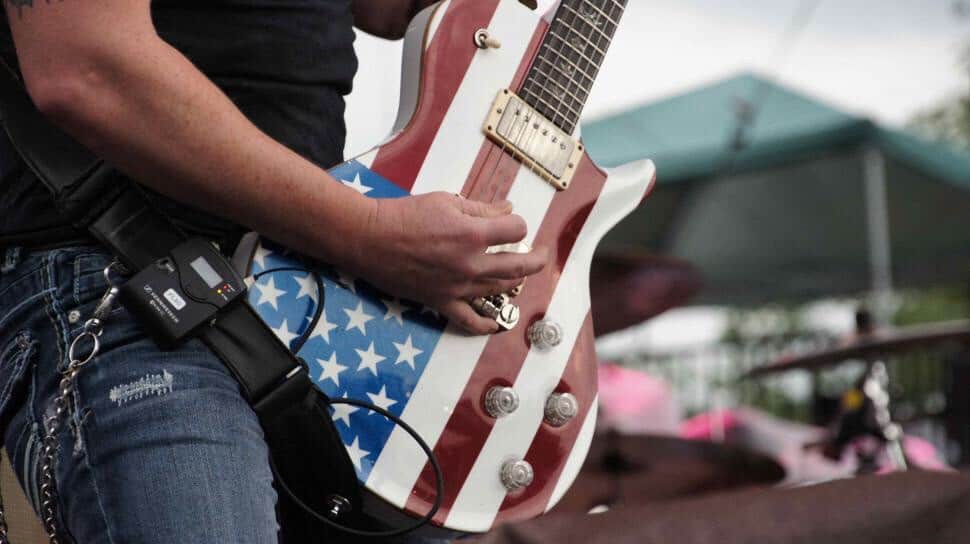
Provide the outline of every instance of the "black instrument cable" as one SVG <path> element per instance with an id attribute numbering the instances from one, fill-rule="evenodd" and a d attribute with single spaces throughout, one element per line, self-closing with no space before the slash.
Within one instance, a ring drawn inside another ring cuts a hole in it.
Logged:
<path id="1" fill-rule="evenodd" d="M 435 498 L 429 512 L 412 524 L 403 528 L 384 531 L 366 531 L 349 527 L 336 522 L 315 510 L 300 499 L 284 480 L 271 453 L 270 458 L 271 471 L 280 487 L 296 505 L 316 520 L 337 530 L 359 536 L 371 538 L 388 538 L 404 535 L 415 531 L 431 522 L 442 505 L 444 492 L 444 478 L 442 469 L 436 456 L 430 447 L 417 431 L 397 416 L 382 408 L 366 401 L 345 398 L 331 399 L 321 392 L 320 396 L 324 405 L 344 404 L 358 407 L 381 415 L 406 432 L 423 451 L 430 464 L 435 476 Z M 253 275 L 254 282 L 266 275 L 278 272 L 303 272 L 314 276 L 317 286 L 318 298 L 310 322 L 291 350 L 295 354 L 299 353 L 312 334 L 323 315 L 325 303 L 325 288 L 321 275 L 307 268 L 286 266 L 263 270 Z M 330 413 L 317 402 L 314 407 L 322 417 L 331 418 Z"/>

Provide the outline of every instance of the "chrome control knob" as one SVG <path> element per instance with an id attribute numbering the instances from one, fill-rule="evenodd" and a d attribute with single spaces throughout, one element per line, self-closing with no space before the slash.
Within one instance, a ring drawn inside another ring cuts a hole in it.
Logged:
<path id="1" fill-rule="evenodd" d="M 545 421 L 550 425 L 554 427 L 561 427 L 577 416 L 579 409 L 579 403 L 575 396 L 569 393 L 554 393 L 548 397 L 545 406 Z"/>
<path id="2" fill-rule="evenodd" d="M 557 346 L 562 342 L 563 336 L 563 331 L 561 326 L 555 321 L 546 319 L 535 322 L 529 329 L 528 336 L 533 347 L 541 351 L 545 351 L 553 348 Z"/>
<path id="3" fill-rule="evenodd" d="M 488 390 L 485 396 L 484 403 L 484 407 L 487 413 L 496 419 L 507 416 L 515 412 L 519 405 L 519 395 L 513 388 L 509 387 L 495 386 Z"/>
<path id="4" fill-rule="evenodd" d="M 524 460 L 516 460 L 512 459 L 505 462 L 502 466 L 500 476 L 503 486 L 509 491 L 516 491 L 522 489 L 531 485 L 534 479 L 534 470 L 530 463 Z"/>

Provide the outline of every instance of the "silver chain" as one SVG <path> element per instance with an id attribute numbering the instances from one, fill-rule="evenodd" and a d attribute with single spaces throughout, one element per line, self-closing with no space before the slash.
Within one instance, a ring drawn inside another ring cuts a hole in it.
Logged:
<path id="1" fill-rule="evenodd" d="M 56 464 L 60 448 L 58 440 L 58 434 L 66 415 L 73 410 L 72 401 L 76 378 L 81 369 L 93 360 L 100 351 L 100 339 L 104 323 L 111 311 L 117 298 L 119 289 L 113 285 L 110 277 L 112 270 L 121 271 L 121 265 L 115 260 L 105 268 L 103 273 L 110 286 L 95 309 L 92 317 L 86 321 L 81 332 L 73 339 L 68 351 L 69 365 L 63 372 L 58 387 L 58 393 L 51 402 L 44 424 L 45 435 L 42 448 L 41 519 L 50 544 L 60 544 L 57 529 L 57 511 Z M 8 537 L 3 505 L 0 498 L 0 544 L 10 544 Z"/>

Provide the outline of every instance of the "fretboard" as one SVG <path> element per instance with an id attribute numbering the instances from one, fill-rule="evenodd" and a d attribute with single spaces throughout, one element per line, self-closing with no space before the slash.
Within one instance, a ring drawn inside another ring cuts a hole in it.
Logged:
<path id="1" fill-rule="evenodd" d="M 627 0 L 562 0 L 519 94 L 526 102 L 570 135 L 574 131 L 624 10 Z"/>

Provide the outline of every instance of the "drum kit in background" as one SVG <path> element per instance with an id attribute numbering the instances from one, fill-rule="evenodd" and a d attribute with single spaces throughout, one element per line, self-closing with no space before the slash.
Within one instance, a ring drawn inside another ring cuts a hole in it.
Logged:
<path id="1" fill-rule="evenodd" d="M 833 348 L 817 352 L 785 356 L 748 372 L 742 379 L 752 380 L 799 370 L 816 371 L 862 360 L 866 366 L 855 384 L 843 396 L 839 415 L 828 429 L 786 422 L 747 409 L 697 418 L 706 426 L 715 418 L 733 428 L 747 427 L 794 443 L 787 449 L 832 462 L 827 470 L 806 470 L 779 453 L 781 447 L 756 449 L 740 440 L 728 443 L 691 439 L 716 433 L 696 433 L 697 425 L 681 427 L 680 436 L 622 434 L 614 428 L 604 428 L 595 438 L 589 455 L 572 488 L 551 512 L 557 522 L 537 521 L 501 530 L 486 537 L 485 542 L 540 542 L 559 536 L 567 541 L 587 526 L 596 525 L 593 542 L 654 542 L 668 522 L 655 519 L 675 506 L 683 524 L 694 508 L 698 517 L 709 514 L 714 505 L 727 506 L 733 496 L 768 510 L 779 504 L 798 505 L 796 497 L 820 492 L 802 490 L 806 485 L 838 481 L 846 490 L 831 495 L 831 504 L 807 507 L 850 511 L 860 525 L 866 523 L 867 508 L 874 512 L 891 508 L 883 503 L 896 500 L 903 490 L 932 489 L 944 475 L 926 470 L 950 470 L 941 460 L 913 455 L 910 442 L 919 443 L 919 439 L 903 437 L 902 427 L 891 416 L 890 394 L 891 384 L 885 358 L 914 350 L 937 348 L 950 344 L 970 348 L 970 320 L 884 331 L 863 332 Z M 951 471 L 956 494 L 967 499 L 966 506 L 970 507 L 970 478 Z M 910 476 L 895 476 L 875 485 L 852 477 L 866 474 L 914 471 Z M 752 536 L 765 528 L 752 526 L 750 535 L 735 527 L 735 538 Z M 807 527 L 785 529 L 800 537 L 818 529 Z M 932 509 L 932 492 L 918 497 Z M 752 499 L 777 494 L 777 499 Z M 846 534 L 852 534 L 851 526 L 845 526 Z M 577 516 L 590 519 L 582 523 Z"/>

